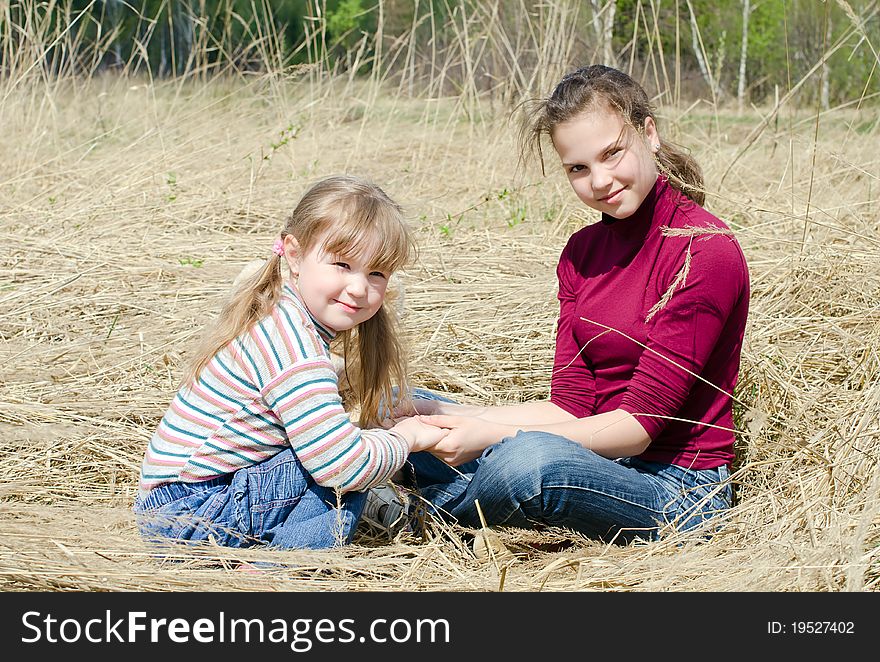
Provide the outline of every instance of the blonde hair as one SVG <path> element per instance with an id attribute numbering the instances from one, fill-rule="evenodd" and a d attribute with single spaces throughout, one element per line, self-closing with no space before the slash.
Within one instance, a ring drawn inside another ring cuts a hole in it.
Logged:
<path id="1" fill-rule="evenodd" d="M 343 254 L 363 259 L 377 270 L 392 273 L 412 261 L 415 256 L 415 245 L 410 231 L 403 218 L 401 207 L 376 185 L 358 177 L 343 175 L 325 178 L 309 188 L 285 222 L 280 236 L 293 235 L 303 252 L 309 252 L 323 238 L 322 250 L 332 254 Z M 389 302 L 387 298 L 376 314 L 352 329 L 337 333 L 334 345 L 341 345 L 345 362 L 345 377 L 351 392 L 351 404 L 360 409 L 359 424 L 364 427 L 376 425 L 380 419 L 380 405 L 392 402 L 392 390 L 395 385 L 399 388 L 399 399 L 408 393 L 405 356 L 398 333 L 396 316 L 387 309 Z M 273 255 L 259 271 L 245 280 L 234 290 L 214 326 L 201 342 L 186 377 L 192 383 L 216 354 L 243 332 L 267 316 L 280 299 L 286 263 L 281 256 Z"/>
<path id="2" fill-rule="evenodd" d="M 565 75 L 548 98 L 526 103 L 526 117 L 520 129 L 520 162 L 525 161 L 528 155 L 536 156 L 544 169 L 541 141 L 544 135 L 551 138 L 556 127 L 590 111 L 602 108 L 619 113 L 625 122 L 641 134 L 644 130 L 645 121 L 649 116 L 656 122 L 655 111 L 644 89 L 628 75 L 618 70 L 602 65 L 592 65 L 575 70 Z M 699 205 L 704 204 L 705 192 L 701 168 L 694 158 L 684 149 L 664 139 L 656 155 L 659 170 L 667 176 L 670 184 Z"/>

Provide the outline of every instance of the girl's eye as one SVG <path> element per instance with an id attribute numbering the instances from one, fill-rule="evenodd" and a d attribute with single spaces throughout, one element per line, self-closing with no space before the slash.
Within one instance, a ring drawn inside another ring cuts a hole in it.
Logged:
<path id="1" fill-rule="evenodd" d="M 606 158 L 611 158 L 617 156 L 621 151 L 622 153 L 622 148 L 620 147 L 615 147 L 607 152 L 606 154 Z"/>
<path id="2" fill-rule="evenodd" d="M 570 167 L 569 172 L 574 173 L 580 172 L 584 169 L 584 165 L 575 165 Z"/>
<path id="3" fill-rule="evenodd" d="M 374 271 L 370 273 L 370 276 L 373 276 L 378 277 L 383 279 L 387 279 L 387 275 L 381 272 L 378 271 Z"/>
<path id="4" fill-rule="evenodd" d="M 348 263 L 337 261 L 338 262 L 334 262 L 334 266 L 337 266 L 343 269 L 344 269 L 348 270 L 350 267 Z"/>

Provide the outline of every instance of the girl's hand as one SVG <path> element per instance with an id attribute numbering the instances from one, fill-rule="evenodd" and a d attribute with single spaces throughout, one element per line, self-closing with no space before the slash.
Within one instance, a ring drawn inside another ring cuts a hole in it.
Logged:
<path id="1" fill-rule="evenodd" d="M 430 415 L 417 417 L 422 421 L 430 425 L 448 429 L 448 435 L 437 443 L 433 448 L 429 449 L 431 453 L 451 466 L 458 466 L 479 457 L 486 448 L 500 441 L 504 438 L 516 434 L 517 428 L 469 416 Z"/>
<path id="2" fill-rule="evenodd" d="M 417 417 L 411 417 L 398 420 L 391 429 L 403 436 L 411 445 L 410 452 L 417 452 L 427 450 L 431 450 L 436 444 L 447 436 L 450 430 L 430 425 L 423 422 Z"/>

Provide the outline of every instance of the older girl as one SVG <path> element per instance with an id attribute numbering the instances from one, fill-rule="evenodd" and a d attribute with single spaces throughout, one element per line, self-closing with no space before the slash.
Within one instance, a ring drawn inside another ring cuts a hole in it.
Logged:
<path id="1" fill-rule="evenodd" d="M 632 78 L 614 69 L 596 64 L 565 75 L 550 96 L 536 105 L 524 128 L 524 153 L 539 152 L 542 138 L 549 137 L 563 171 L 580 201 L 601 213 L 601 220 L 571 235 L 557 268 L 560 311 L 549 400 L 501 407 L 469 407 L 429 399 L 415 402 L 422 421 L 451 430 L 430 452 L 412 455 L 418 486 L 435 507 L 466 524 L 479 527 L 476 499 L 489 524 L 528 527 L 538 523 L 570 528 L 592 537 L 623 542 L 638 536 L 654 539 L 661 530 L 690 528 L 730 507 L 729 470 L 733 456 L 732 392 L 737 378 L 749 300 L 749 278 L 743 253 L 727 226 L 701 206 L 704 200 L 701 170 L 689 155 L 663 139 L 646 93 Z"/>

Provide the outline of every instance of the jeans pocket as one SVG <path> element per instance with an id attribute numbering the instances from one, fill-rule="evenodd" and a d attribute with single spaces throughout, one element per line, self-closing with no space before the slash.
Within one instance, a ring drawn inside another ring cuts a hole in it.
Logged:
<path id="1" fill-rule="evenodd" d="M 156 487 L 147 497 L 136 504 L 137 514 L 137 525 L 143 537 L 152 539 L 157 538 L 180 540 L 201 540 L 207 537 L 217 523 L 222 526 L 222 515 L 228 500 L 229 491 L 228 484 L 219 484 L 212 480 L 209 484 L 191 483 L 174 483 Z"/>
<path id="2" fill-rule="evenodd" d="M 286 449 L 272 458 L 252 467 L 240 471 L 244 480 L 236 486 L 236 497 L 241 518 L 249 518 L 248 526 L 250 535 L 260 539 L 263 531 L 286 519 L 290 512 L 299 504 L 309 487 L 311 479 L 291 449 Z"/>

